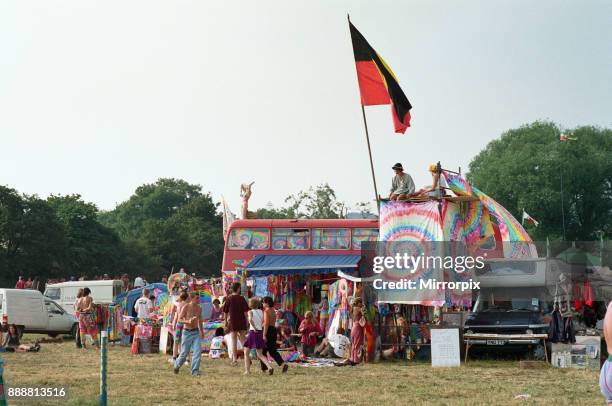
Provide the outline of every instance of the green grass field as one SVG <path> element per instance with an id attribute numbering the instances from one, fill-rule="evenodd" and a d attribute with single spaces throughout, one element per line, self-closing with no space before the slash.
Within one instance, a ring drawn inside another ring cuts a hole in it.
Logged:
<path id="1" fill-rule="evenodd" d="M 108 369 L 109 405 L 247 404 L 334 405 L 427 404 L 545 404 L 596 405 L 604 403 L 598 387 L 598 372 L 584 370 L 534 369 L 530 370 L 520 369 L 517 361 L 473 361 L 459 368 L 447 369 L 432 369 L 429 364 L 397 362 L 374 363 L 352 367 L 314 368 L 292 367 L 286 375 L 278 374 L 268 376 L 255 372 L 244 378 L 242 368 L 230 366 L 228 361 L 203 359 L 200 377 L 190 377 L 188 368 L 184 367 L 178 376 L 174 375 L 165 355 L 132 355 L 127 347 L 109 346 Z M 62 343 L 43 343 L 40 353 L 1 353 L 5 361 L 4 384 L 29 386 L 52 385 L 69 387 L 69 402 L 11 401 L 11 404 L 41 405 L 45 404 L 96 405 L 99 391 L 100 353 L 94 349 L 76 350 L 73 342 L 67 341 Z M 519 393 L 532 395 L 528 400 L 514 400 Z"/>

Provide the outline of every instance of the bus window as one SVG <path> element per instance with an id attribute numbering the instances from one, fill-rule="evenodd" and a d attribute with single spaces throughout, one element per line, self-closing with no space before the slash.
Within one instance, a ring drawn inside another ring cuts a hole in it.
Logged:
<path id="1" fill-rule="evenodd" d="M 350 232 L 348 228 L 338 228 L 336 229 L 313 229 L 313 249 L 318 250 L 341 249 L 349 249 L 350 241 Z"/>
<path id="2" fill-rule="evenodd" d="M 237 229 L 232 229 L 228 239 L 227 245 L 229 249 L 262 250 L 269 248 L 269 230 L 264 228 L 235 228 Z"/>
<path id="3" fill-rule="evenodd" d="M 309 229 L 272 229 L 272 248 L 275 250 L 283 250 L 287 249 L 292 250 L 304 250 L 309 248 Z"/>
<path id="4" fill-rule="evenodd" d="M 373 241 L 377 241 L 379 233 L 378 229 L 368 228 L 357 228 L 352 230 L 352 247 L 355 251 L 361 249 L 362 242 Z"/>

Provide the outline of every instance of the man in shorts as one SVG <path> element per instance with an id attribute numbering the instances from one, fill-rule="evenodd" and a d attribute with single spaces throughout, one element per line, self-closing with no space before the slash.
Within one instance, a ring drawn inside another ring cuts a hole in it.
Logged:
<path id="1" fill-rule="evenodd" d="M 608 357 L 601 369 L 599 382 L 601 391 L 605 398 L 608 405 L 612 405 L 612 310 L 610 304 L 609 304 L 604 318 L 603 329 L 607 347 Z"/>

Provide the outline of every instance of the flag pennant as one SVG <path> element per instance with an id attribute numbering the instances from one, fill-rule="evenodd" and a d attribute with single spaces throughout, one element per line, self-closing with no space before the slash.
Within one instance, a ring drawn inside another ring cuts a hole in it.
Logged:
<path id="1" fill-rule="evenodd" d="M 526 224 L 525 223 L 526 220 L 528 224 L 531 224 L 537 227 L 539 224 L 539 222 L 537 221 L 524 210 L 523 209 L 522 220 L 522 225 Z"/>
<path id="2" fill-rule="evenodd" d="M 236 217 L 231 211 L 225 200 L 223 196 L 222 195 L 223 217 L 223 232 L 224 240 L 226 240 L 229 227 L 233 221 L 235 221 Z"/>
<path id="3" fill-rule="evenodd" d="M 560 133 L 559 139 L 563 142 L 569 140 L 574 141 L 578 139 L 570 137 L 563 133 Z"/>
<path id="4" fill-rule="evenodd" d="M 401 88 L 394 74 L 382 58 L 370 45 L 360 32 L 356 28 L 349 20 L 349 24 L 354 54 L 361 97 L 361 102 L 363 106 L 377 105 L 386 105 L 390 103 L 391 107 L 395 132 L 403 134 L 410 125 L 411 116 L 410 111 L 412 107 L 408 99 Z"/>

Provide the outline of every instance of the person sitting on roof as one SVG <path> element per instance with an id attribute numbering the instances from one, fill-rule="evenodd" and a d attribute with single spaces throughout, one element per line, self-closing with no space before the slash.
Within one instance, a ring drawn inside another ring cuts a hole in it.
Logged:
<path id="1" fill-rule="evenodd" d="M 427 186 L 417 191 L 415 195 L 423 196 L 425 195 L 434 198 L 439 198 L 446 194 L 444 189 L 447 185 L 443 177 L 439 174 L 437 164 L 432 164 L 428 166 L 428 170 L 431 174 L 432 178 L 432 182 L 431 186 Z"/>
<path id="2" fill-rule="evenodd" d="M 409 174 L 403 172 L 403 168 L 401 163 L 396 163 L 392 168 L 395 172 L 395 176 L 393 177 L 392 182 L 391 190 L 389 196 L 389 200 L 407 200 L 415 191 L 415 185 L 413 180 Z"/>

